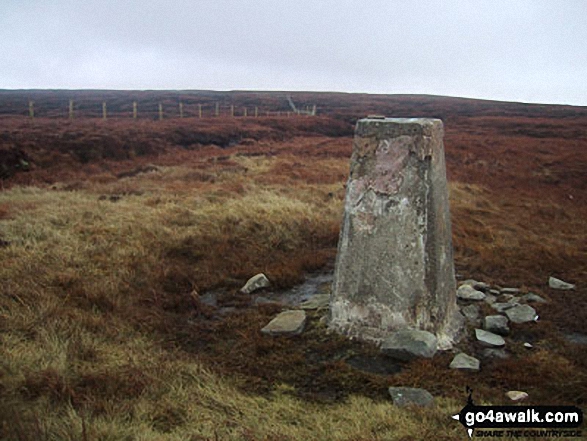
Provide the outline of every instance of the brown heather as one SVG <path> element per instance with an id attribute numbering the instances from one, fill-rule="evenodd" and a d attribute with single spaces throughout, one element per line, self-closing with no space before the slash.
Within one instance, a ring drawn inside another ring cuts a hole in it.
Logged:
<path id="1" fill-rule="evenodd" d="M 562 338 L 562 333 L 587 331 L 587 278 L 586 217 L 587 117 L 543 113 L 533 117 L 516 114 L 504 104 L 506 116 L 496 116 L 473 100 L 467 117 L 449 100 L 431 103 L 446 111 L 446 144 L 457 273 L 494 284 L 520 287 L 548 298 L 551 303 L 539 306 L 540 322 L 513 327 L 510 348 L 516 359 L 487 361 L 478 375 L 448 370 L 451 353 L 406 364 L 398 374 L 378 375 L 355 370 L 344 361 L 351 357 L 377 356 L 376 348 L 328 334 L 314 312 L 304 334 L 287 340 L 261 335 L 260 329 L 280 308 L 273 304 L 248 308 L 248 298 L 237 290 L 252 275 L 264 271 L 276 287 L 287 288 L 299 283 L 307 273 L 333 267 L 351 146 L 349 115 L 335 114 L 313 119 L 219 120 L 146 121 L 68 122 L 38 118 L 32 126 L 20 118 L 0 120 L 2 147 L 25 150 L 35 168 L 5 180 L 0 195 L 0 383 L 0 440 L 370 440 L 465 439 L 464 428 L 449 418 L 465 404 L 465 385 L 473 386 L 477 403 L 506 404 L 505 391 L 515 389 L 528 391 L 531 404 L 573 404 L 584 407 L 587 400 L 587 356 Z M 393 385 L 424 387 L 438 398 L 432 409 L 395 409 L 389 401 L 386 388 Z M 208 290 L 219 290 L 219 306 L 235 306 L 239 312 L 218 316 L 198 298 Z M 578 284 L 578 290 L 569 293 L 550 291 L 545 283 L 551 274 Z M 360 116 L 378 102 L 376 98 L 348 105 Z M 538 349 L 527 352 L 523 342 L 532 341 Z M 406 97 L 406 110 L 416 105 Z"/>

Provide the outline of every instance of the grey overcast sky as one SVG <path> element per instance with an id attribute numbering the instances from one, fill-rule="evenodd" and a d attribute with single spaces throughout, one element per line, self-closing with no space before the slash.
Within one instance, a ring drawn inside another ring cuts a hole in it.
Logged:
<path id="1" fill-rule="evenodd" d="M 133 89 L 296 90 L 382 93 L 414 93 L 470 97 L 512 101 L 587 105 L 587 0 L 160 0 L 0 0 L 0 88 Z"/>

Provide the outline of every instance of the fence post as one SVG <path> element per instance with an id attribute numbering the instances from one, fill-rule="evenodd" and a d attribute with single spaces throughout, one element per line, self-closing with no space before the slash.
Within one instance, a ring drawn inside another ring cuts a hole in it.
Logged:
<path id="1" fill-rule="evenodd" d="M 74 117 L 74 101 L 70 99 L 69 102 L 69 119 L 73 119 Z"/>
<path id="2" fill-rule="evenodd" d="M 246 117 L 247 117 L 247 108 L 245 107 L 243 112 L 243 116 Z"/>
<path id="3" fill-rule="evenodd" d="M 256 119 L 258 116 L 258 108 L 259 107 L 255 106 L 255 113 L 254 115 Z"/>
<path id="4" fill-rule="evenodd" d="M 198 104 L 198 115 L 201 120 L 202 117 L 202 105 L 200 104 Z"/>
<path id="5" fill-rule="evenodd" d="M 159 120 L 163 120 L 163 107 L 161 103 L 159 103 Z"/>
<path id="6" fill-rule="evenodd" d="M 107 106 L 105 100 L 102 104 L 102 109 L 103 119 L 106 120 L 107 118 Z"/>
<path id="7" fill-rule="evenodd" d="M 312 112 L 312 116 L 316 116 L 317 108 L 317 106 L 315 105 L 313 105 Z"/>
<path id="8" fill-rule="evenodd" d="M 183 108 L 184 110 L 183 104 L 181 101 L 179 104 L 179 108 L 180 118 L 183 118 L 184 116 Z"/>
<path id="9" fill-rule="evenodd" d="M 34 118 L 34 103 L 33 101 L 29 101 L 29 116 L 32 121 Z"/>
<path id="10" fill-rule="evenodd" d="M 216 102 L 215 107 L 215 116 L 218 117 L 219 115 L 219 104 L 220 103 Z"/>
<path id="11" fill-rule="evenodd" d="M 233 117 L 234 117 L 234 105 L 231 105 L 230 108 L 230 116 Z"/>
<path id="12" fill-rule="evenodd" d="M 137 120 L 137 103 L 135 100 L 133 103 L 133 119 Z"/>

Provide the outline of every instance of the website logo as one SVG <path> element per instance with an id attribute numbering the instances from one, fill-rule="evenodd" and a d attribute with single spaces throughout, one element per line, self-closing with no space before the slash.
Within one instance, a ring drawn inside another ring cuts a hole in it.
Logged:
<path id="1" fill-rule="evenodd" d="M 460 412 L 452 417 L 463 425 L 471 439 L 476 430 L 482 429 L 475 434 L 482 436 L 505 437 L 541 437 L 545 438 L 580 437 L 582 430 L 570 430 L 579 428 L 583 422 L 583 413 L 581 409 L 575 406 L 478 406 L 474 404 L 472 396 L 473 389 L 467 387 L 468 396 L 467 403 Z M 489 429 L 490 433 L 483 429 Z"/>

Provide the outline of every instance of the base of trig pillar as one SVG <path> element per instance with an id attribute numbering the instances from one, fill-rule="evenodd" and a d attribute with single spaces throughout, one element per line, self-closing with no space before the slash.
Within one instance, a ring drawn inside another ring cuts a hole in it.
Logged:
<path id="1" fill-rule="evenodd" d="M 439 349 L 449 348 L 458 336 L 464 320 L 457 307 L 449 206 L 444 154 L 442 121 L 435 119 L 415 119 L 372 117 L 357 121 L 349 179 L 347 183 L 344 215 L 339 242 L 331 300 L 330 327 L 339 332 L 358 339 L 380 341 L 394 331 L 407 328 L 426 330 L 437 335 Z"/>

